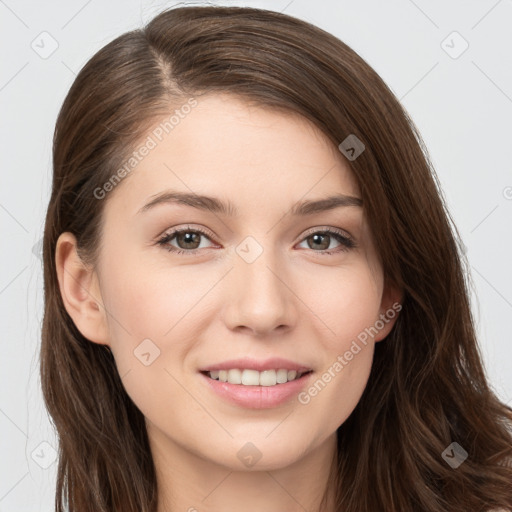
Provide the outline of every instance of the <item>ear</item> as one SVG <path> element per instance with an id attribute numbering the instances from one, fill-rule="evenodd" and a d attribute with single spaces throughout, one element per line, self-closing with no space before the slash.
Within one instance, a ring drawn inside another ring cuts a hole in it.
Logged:
<path id="1" fill-rule="evenodd" d="M 381 341 L 385 339 L 391 331 L 395 323 L 402 308 L 403 292 L 394 283 L 386 282 L 384 288 L 381 303 L 379 319 L 376 322 L 375 326 L 379 327 L 378 332 L 374 339 L 375 342 Z"/>
<path id="2" fill-rule="evenodd" d="M 85 338 L 95 343 L 108 345 L 108 327 L 105 309 L 102 300 L 97 275 L 95 271 L 84 263 L 77 253 L 77 244 L 75 236 L 69 232 L 64 232 L 59 236 L 56 246 L 55 262 L 60 291 L 65 308 L 77 328 Z"/>

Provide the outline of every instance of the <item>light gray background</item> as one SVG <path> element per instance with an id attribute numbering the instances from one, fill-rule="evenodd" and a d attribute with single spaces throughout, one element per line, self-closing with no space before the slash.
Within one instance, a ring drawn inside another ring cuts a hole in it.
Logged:
<path id="1" fill-rule="evenodd" d="M 473 308 L 479 331 L 481 348 L 490 382 L 501 399 L 512 406 L 512 319 L 512 139 L 512 0 L 455 1 L 397 0 L 330 1 L 274 0 L 270 1 L 212 2 L 218 4 L 255 6 L 284 12 L 312 22 L 342 39 L 372 65 L 400 99 L 421 131 L 442 183 L 447 202 L 461 234 L 471 266 L 474 285 Z M 94 53 L 119 34 L 144 24 L 163 8 L 178 2 L 72 0 L 47 2 L 0 0 L 1 73 L 0 77 L 2 185 L 0 191 L 0 218 L 2 249 L 0 276 L 1 345 L 0 438 L 0 512 L 53 511 L 56 464 L 52 455 L 57 443 L 42 402 L 39 377 L 39 340 L 42 311 L 42 276 L 39 249 L 51 180 L 51 143 L 57 112 L 77 72 Z M 49 56 L 39 56 L 52 49 L 52 44 L 59 47 Z M 470 47 L 460 55 L 466 40 Z"/>

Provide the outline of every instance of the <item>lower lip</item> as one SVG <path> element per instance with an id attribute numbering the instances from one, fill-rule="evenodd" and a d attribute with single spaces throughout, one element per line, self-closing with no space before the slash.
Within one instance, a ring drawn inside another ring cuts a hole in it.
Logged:
<path id="1" fill-rule="evenodd" d="M 272 386 L 250 386 L 239 384 L 232 384 L 215 380 L 200 372 L 201 376 L 215 393 L 234 404 L 247 408 L 254 409 L 263 409 L 276 407 L 287 402 L 304 388 L 313 373 L 311 372 L 295 380 L 285 383 L 279 384 Z"/>

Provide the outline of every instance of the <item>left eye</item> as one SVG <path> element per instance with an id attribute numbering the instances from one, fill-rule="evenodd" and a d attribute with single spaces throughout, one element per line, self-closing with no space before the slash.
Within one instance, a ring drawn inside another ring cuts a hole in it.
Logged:
<path id="1" fill-rule="evenodd" d="M 209 235 L 205 232 L 199 229 L 184 229 L 174 230 L 165 234 L 156 242 L 169 251 L 179 254 L 194 254 L 197 250 L 206 247 L 201 247 L 201 238 L 203 237 L 211 241 Z M 321 254 L 330 254 L 348 250 L 357 246 L 354 241 L 340 232 L 330 229 L 323 229 L 325 230 L 311 232 L 303 239 L 302 243 L 306 242 L 311 249 L 318 248 L 314 252 Z M 337 241 L 339 246 L 331 250 L 327 250 L 333 239 Z M 178 245 L 178 248 L 170 243 L 175 238 Z"/>
<path id="2" fill-rule="evenodd" d="M 308 247 L 312 248 L 316 245 L 322 251 L 313 251 L 322 254 L 330 254 L 342 251 L 347 251 L 356 246 L 355 242 L 350 238 L 337 231 L 330 229 L 325 229 L 325 230 L 313 232 L 307 235 L 302 243 L 307 242 Z M 333 238 L 334 239 L 339 242 L 339 246 L 333 250 L 326 250 Z"/>

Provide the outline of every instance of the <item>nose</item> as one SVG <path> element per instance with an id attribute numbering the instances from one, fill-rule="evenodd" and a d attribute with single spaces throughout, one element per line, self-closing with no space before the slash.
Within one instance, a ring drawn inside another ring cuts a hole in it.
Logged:
<path id="1" fill-rule="evenodd" d="M 226 326 L 233 331 L 247 331 L 257 336 L 268 336 L 275 332 L 285 332 L 293 328 L 298 317 L 297 306 L 297 297 L 293 290 L 293 283 L 288 282 L 287 273 L 280 262 L 276 261 L 273 251 L 265 249 L 255 261 L 248 262 L 235 253 L 233 270 L 229 274 L 224 313 Z"/>

